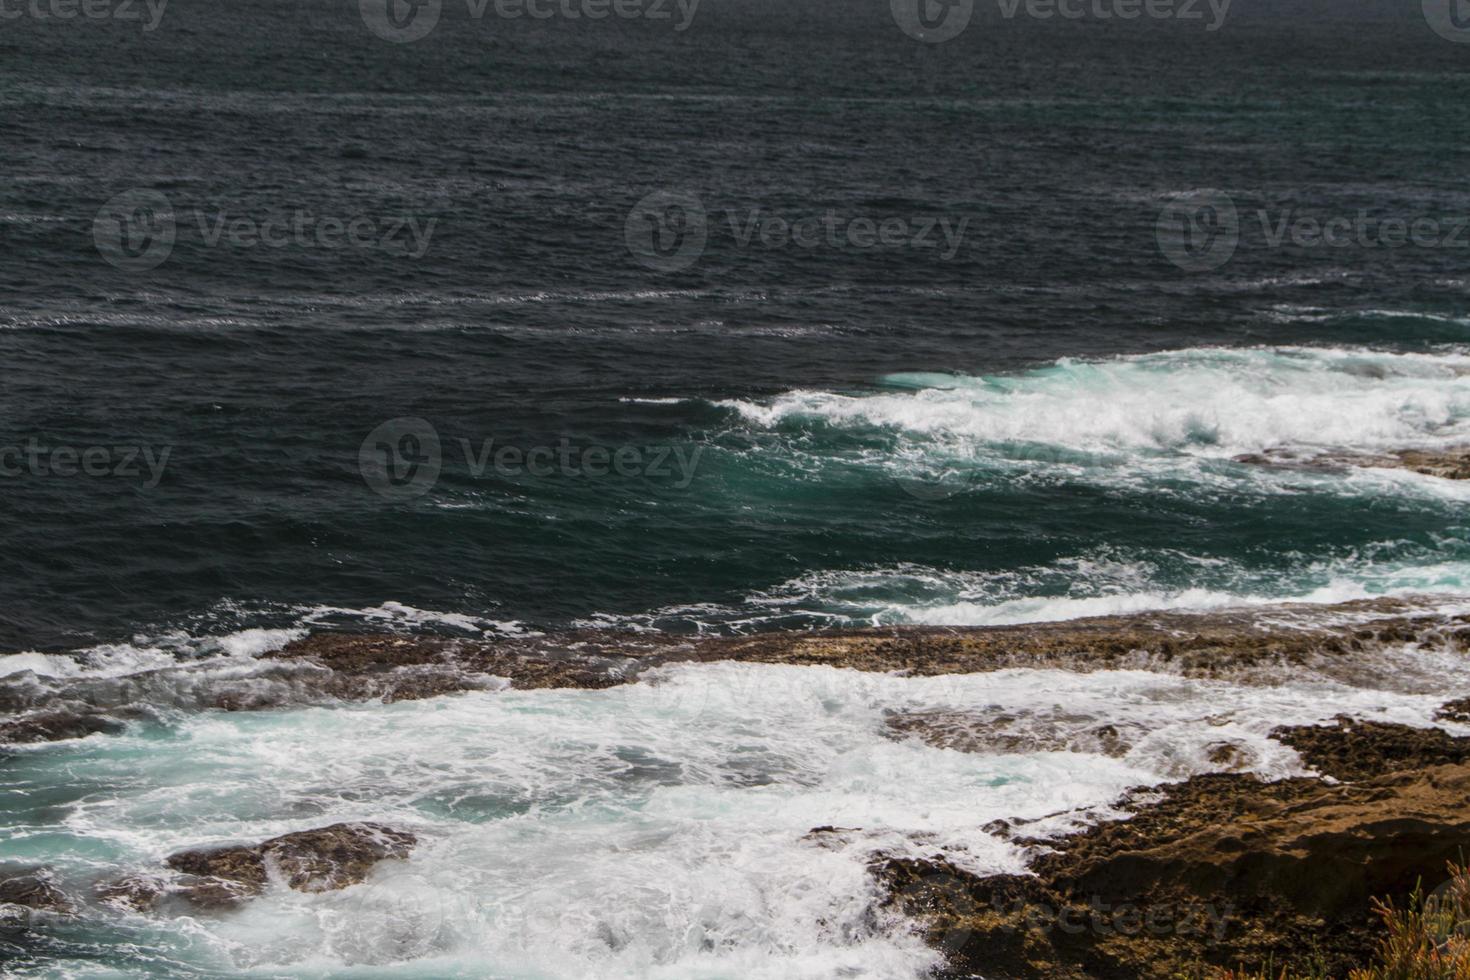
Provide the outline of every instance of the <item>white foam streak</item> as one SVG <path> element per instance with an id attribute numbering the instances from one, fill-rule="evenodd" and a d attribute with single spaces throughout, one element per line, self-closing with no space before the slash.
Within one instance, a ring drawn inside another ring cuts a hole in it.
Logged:
<path id="1" fill-rule="evenodd" d="M 1278 347 L 1243 349 L 1197 349 L 1087 361 L 1068 359 L 1016 376 L 895 375 L 886 380 L 896 391 L 857 395 L 795 390 L 764 404 L 740 400 L 720 402 L 757 426 L 772 427 L 789 421 L 818 420 L 837 426 L 873 426 L 972 452 L 1019 443 L 1048 445 L 1085 453 L 1156 452 L 1218 458 L 1286 446 L 1363 450 L 1446 447 L 1470 440 L 1470 357 L 1457 354 L 1394 354 L 1356 350 Z"/>

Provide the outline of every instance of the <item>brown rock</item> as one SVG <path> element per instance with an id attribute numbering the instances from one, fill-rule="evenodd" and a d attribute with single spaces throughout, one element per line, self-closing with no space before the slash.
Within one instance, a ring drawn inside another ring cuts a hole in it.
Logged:
<path id="1" fill-rule="evenodd" d="M 1401 450 L 1379 454 L 1344 452 L 1329 452 L 1311 456 L 1298 456 L 1281 449 L 1269 449 L 1259 454 L 1248 454 L 1234 457 L 1234 461 L 1247 464 L 1280 466 L 1303 469 L 1338 471 L 1355 468 L 1402 469 L 1439 478 L 1459 480 L 1470 479 L 1470 446 L 1443 450 Z"/>
<path id="2" fill-rule="evenodd" d="M 0 869 L 0 907 L 9 906 L 14 908 L 2 911 L 6 918 L 15 917 L 19 910 L 34 910 L 67 914 L 74 914 L 76 908 L 56 883 L 55 876 L 51 870 L 41 865 Z"/>
<path id="3" fill-rule="evenodd" d="M 1131 743 L 1115 724 L 1097 724 L 1098 719 L 1061 710 L 1022 712 L 995 711 L 991 713 L 940 710 L 917 712 L 889 712 L 884 719 L 888 732 L 896 737 L 914 737 L 934 747 L 969 753 L 1005 753 L 1051 751 L 1087 752 L 1119 757 L 1127 753 Z"/>
<path id="4" fill-rule="evenodd" d="M 1439 765 L 1470 762 L 1470 737 L 1454 737 L 1439 729 L 1422 729 L 1403 725 L 1354 721 L 1343 717 L 1337 725 L 1279 728 L 1272 731 L 1271 737 L 1295 749 L 1308 766 L 1326 775 L 1345 780 L 1361 780 L 1388 773 Z"/>
<path id="5" fill-rule="evenodd" d="M 406 858 L 416 842 L 414 835 L 372 823 L 343 823 L 317 829 L 286 834 L 252 846 L 233 846 L 182 851 L 167 858 L 168 867 L 194 877 L 181 889 L 185 895 L 202 904 L 231 904 L 263 892 L 274 869 L 292 889 L 308 892 L 334 890 L 362 882 L 380 860 Z"/>
<path id="6" fill-rule="evenodd" d="M 1449 702 L 1441 706 L 1437 711 L 1435 716 L 1436 720 L 1448 721 L 1465 724 L 1470 724 L 1470 697 Z"/>
<path id="7" fill-rule="evenodd" d="M 1443 766 L 1331 787 L 1313 778 L 1264 783 L 1248 775 L 1213 774 L 1164 789 L 1160 802 L 1130 804 L 1136 815 L 1054 842 L 1031 863 L 1035 877 L 977 877 L 940 862 L 884 861 L 874 867 L 890 889 L 892 905 L 921 920 L 928 938 L 947 952 L 952 976 L 1018 977 L 1163 978 L 1198 975 L 1202 965 L 1309 969 L 1319 957 L 1332 977 L 1363 961 L 1380 937 L 1370 904 L 1375 897 L 1408 894 L 1419 880 L 1438 883 L 1470 838 L 1470 766 Z"/>
<path id="8" fill-rule="evenodd" d="M 94 892 L 101 903 L 122 911 L 144 912 L 153 909 L 168 890 L 167 884 L 157 876 L 133 873 L 95 885 Z"/>

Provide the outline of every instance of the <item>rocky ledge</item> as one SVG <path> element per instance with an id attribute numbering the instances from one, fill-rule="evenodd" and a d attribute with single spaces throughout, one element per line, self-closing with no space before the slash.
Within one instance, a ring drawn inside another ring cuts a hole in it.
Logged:
<path id="1" fill-rule="evenodd" d="M 261 658 L 256 670 L 186 678 L 187 666 L 124 679 L 74 679 L 36 693 L 24 685 L 0 686 L 0 707 L 15 714 L 0 726 L 0 743 L 49 741 L 118 731 L 126 719 L 144 717 L 169 704 L 185 709 L 261 710 L 328 701 L 411 700 L 484 689 L 607 688 L 640 680 L 652 669 L 676 663 L 738 662 L 829 667 L 924 676 L 1035 668 L 1087 671 L 1133 669 L 1265 683 L 1309 668 L 1330 673 L 1371 664 L 1373 652 L 1413 644 L 1417 650 L 1470 648 L 1470 614 L 1440 612 L 1429 600 L 1377 599 L 1330 606 L 1286 605 L 1206 613 L 1154 613 L 1010 626 L 960 628 L 915 626 L 703 637 L 585 631 L 489 639 L 326 632 L 311 634 Z"/>
<path id="2" fill-rule="evenodd" d="M 1447 865 L 1470 854 L 1470 739 L 1390 724 L 1360 724 L 1342 718 L 1335 726 L 1278 729 L 1272 736 L 1295 748 L 1324 777 L 1265 782 L 1246 774 L 1208 774 L 1157 790 L 1138 791 L 1118 803 L 1132 818 L 1096 824 L 1083 832 L 1055 840 L 1028 840 L 1021 825 L 992 827 L 1028 849 L 1031 875 L 978 877 L 941 860 L 879 859 L 872 870 L 887 887 L 891 907 L 917 919 L 929 941 L 947 956 L 949 977 L 1026 978 L 1163 978 L 1217 976 L 1222 968 L 1289 970 L 1312 976 L 1342 976 L 1368 959 L 1382 937 L 1373 899 L 1407 896 L 1421 881 L 1427 893 L 1448 878 Z"/>
<path id="3" fill-rule="evenodd" d="M 760 634 L 747 637 L 677 637 L 660 634 L 622 634 L 592 631 L 489 641 L 335 633 L 312 634 L 269 656 L 274 659 L 312 664 L 331 672 L 319 682 L 344 698 L 414 699 L 488 684 L 493 677 L 515 688 L 604 688 L 636 681 L 651 668 L 679 663 L 738 662 L 830 667 L 925 676 L 1030 668 L 1077 670 L 1150 669 L 1206 678 L 1238 676 L 1275 667 L 1291 668 L 1411 642 L 1426 648 L 1470 649 L 1470 615 L 1433 612 L 1411 600 L 1377 599 L 1326 606 L 1292 605 L 1209 613 L 1156 613 L 997 627 L 898 627 Z"/>

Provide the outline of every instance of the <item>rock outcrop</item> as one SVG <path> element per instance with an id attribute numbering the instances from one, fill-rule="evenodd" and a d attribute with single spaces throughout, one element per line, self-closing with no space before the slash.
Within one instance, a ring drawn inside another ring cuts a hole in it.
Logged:
<path id="1" fill-rule="evenodd" d="M 71 916 L 77 909 L 59 886 L 53 871 L 43 866 L 13 866 L 8 868 L 0 867 L 0 929 L 12 929 L 23 928 L 30 922 L 31 914 L 37 911 Z"/>
<path id="2" fill-rule="evenodd" d="M 1031 841 L 1031 875 L 977 877 L 942 861 L 880 860 L 873 869 L 889 888 L 890 906 L 920 921 L 925 934 L 949 959 L 949 976 L 1000 978 L 1167 978 L 1198 975 L 1208 967 L 1320 967 L 1334 977 L 1365 961 L 1380 937 L 1371 902 L 1378 897 L 1407 895 L 1421 880 L 1430 890 L 1447 878 L 1447 866 L 1470 849 L 1470 765 L 1439 763 L 1463 750 L 1459 742 L 1392 725 L 1351 725 L 1278 731 L 1322 769 L 1356 781 L 1347 784 L 1302 777 L 1267 783 L 1251 775 L 1215 774 L 1132 796 L 1120 804 L 1135 815 L 1053 841 Z M 1380 762 L 1393 771 L 1366 776 Z"/>
<path id="3" fill-rule="evenodd" d="M 406 858 L 416 843 L 415 835 L 372 823 L 341 823 L 322 828 L 286 834 L 254 845 L 238 845 L 181 851 L 168 857 L 166 865 L 188 877 L 171 889 L 198 904 L 217 907 L 234 904 L 264 892 L 274 872 L 288 887 L 308 893 L 339 889 L 362 882 L 379 861 Z M 160 896 L 144 879 L 123 879 L 107 889 L 107 898 L 136 908 L 150 904 Z"/>
<path id="4" fill-rule="evenodd" d="M 1440 450 L 1426 450 L 1410 449 L 1378 453 L 1328 452 L 1305 456 L 1281 450 L 1269 449 L 1262 453 L 1248 454 L 1234 457 L 1234 461 L 1247 464 L 1279 466 L 1311 470 L 1340 471 L 1355 468 L 1384 469 L 1400 469 L 1438 478 L 1456 480 L 1470 479 L 1470 446 Z"/>

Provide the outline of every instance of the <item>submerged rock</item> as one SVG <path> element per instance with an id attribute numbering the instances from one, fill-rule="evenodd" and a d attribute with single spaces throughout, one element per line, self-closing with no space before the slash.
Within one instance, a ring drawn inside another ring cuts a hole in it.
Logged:
<path id="1" fill-rule="evenodd" d="M 415 835 L 372 823 L 341 823 L 322 828 L 286 834 L 255 845 L 239 845 L 188 850 L 173 854 L 165 861 L 169 867 L 190 876 L 180 887 L 180 892 L 200 905 L 230 905 L 264 892 L 273 872 L 297 891 L 318 892 L 339 889 L 364 881 L 375 864 L 386 859 L 405 859 L 417 842 Z"/>
<path id="2" fill-rule="evenodd" d="M 121 722 L 103 715 L 57 711 L 39 713 L 0 724 L 0 743 L 29 743 L 79 738 L 98 733 L 117 734 L 125 727 Z"/>
<path id="3" fill-rule="evenodd" d="M 1073 751 L 1120 757 L 1126 754 L 1131 744 L 1130 736 L 1137 736 L 1143 732 L 1141 725 L 1126 733 L 1117 725 L 1101 723 L 1098 718 L 1062 711 L 1025 713 L 997 711 L 991 714 L 964 711 L 889 712 L 883 722 L 894 737 L 915 737 L 933 747 L 969 753 L 1025 753 L 1043 751 Z"/>
<path id="4" fill-rule="evenodd" d="M 0 868 L 0 928 L 22 928 L 30 922 L 30 913 L 37 911 L 68 915 L 75 914 L 75 906 L 57 884 L 54 872 L 43 866 Z"/>
<path id="5" fill-rule="evenodd" d="M 1344 785 L 1307 777 L 1268 783 L 1246 774 L 1212 774 L 1127 797 L 1119 804 L 1134 816 L 1032 846 L 1031 875 L 976 876 L 942 860 L 883 859 L 873 869 L 889 889 L 889 906 L 917 919 L 930 942 L 947 954 L 950 976 L 1065 978 L 1168 978 L 1198 975 L 1202 966 L 1312 970 L 1319 963 L 1331 977 L 1362 963 L 1382 936 L 1371 906 L 1375 897 L 1407 895 L 1421 879 L 1432 890 L 1470 841 L 1470 766 L 1451 764 L 1399 771 Z M 1325 764 L 1356 775 L 1375 758 L 1396 766 L 1438 759 L 1447 749 L 1435 740 L 1420 742 L 1395 726 L 1356 726 L 1280 730 Z"/>

